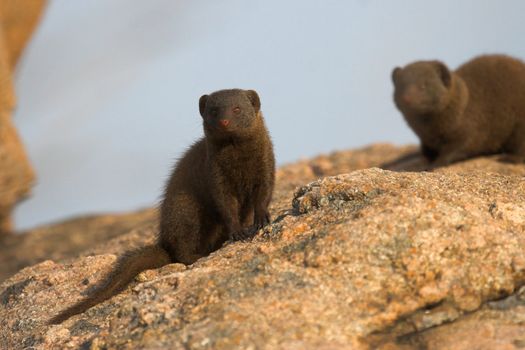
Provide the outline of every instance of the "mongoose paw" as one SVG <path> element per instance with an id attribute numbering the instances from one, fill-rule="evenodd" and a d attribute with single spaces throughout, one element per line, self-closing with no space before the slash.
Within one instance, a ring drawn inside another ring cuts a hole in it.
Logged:
<path id="1" fill-rule="evenodd" d="M 234 232 L 230 235 L 230 239 L 233 241 L 239 241 L 246 240 L 251 238 L 255 235 L 256 231 L 254 230 L 248 229 L 244 229 L 236 232 Z"/>
<path id="2" fill-rule="evenodd" d="M 261 229 L 265 226 L 269 224 L 271 220 L 269 213 L 266 211 L 254 217 L 254 226 L 255 230 L 257 230 Z"/>

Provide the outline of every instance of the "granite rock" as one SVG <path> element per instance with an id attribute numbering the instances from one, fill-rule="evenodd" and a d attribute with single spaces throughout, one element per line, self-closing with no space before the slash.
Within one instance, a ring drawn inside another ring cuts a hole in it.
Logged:
<path id="1" fill-rule="evenodd" d="M 15 105 L 15 97 L 13 83 L 13 77 L 15 66 L 19 59 L 22 51 L 26 45 L 45 7 L 46 1 L 34 0 L 27 2 L 22 2 L 14 0 L 1 0 L 0 5 L 0 235 L 12 232 L 13 228 L 11 217 L 11 213 L 15 205 L 29 195 L 34 179 L 34 173 L 16 129 L 11 119 L 11 113 Z"/>
<path id="2" fill-rule="evenodd" d="M 496 157 L 474 159 L 432 172 L 397 172 L 367 167 L 388 162 L 414 149 L 381 145 L 350 152 L 339 152 L 279 168 L 275 198 L 271 208 L 273 222 L 259 232 L 252 241 L 229 243 L 219 250 L 189 266 L 174 264 L 141 273 L 124 292 L 56 326 L 47 326 L 46 321 L 60 310 L 78 300 L 110 269 L 118 254 L 130 246 L 151 243 L 156 231 L 154 214 L 145 214 L 142 224 L 129 226 L 107 241 L 99 237 L 99 244 L 24 268 L 0 284 L 0 348 L 158 349 L 162 348 L 183 349 L 473 349 L 520 349 L 525 341 L 524 299 L 525 273 L 525 165 L 503 163 Z M 70 230 L 82 232 L 86 222 Z"/>

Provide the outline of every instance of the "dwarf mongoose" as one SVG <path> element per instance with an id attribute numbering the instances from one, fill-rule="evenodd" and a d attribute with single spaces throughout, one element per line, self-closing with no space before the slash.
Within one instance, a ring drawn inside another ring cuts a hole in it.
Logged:
<path id="1" fill-rule="evenodd" d="M 422 153 L 431 163 L 432 167 L 444 166 L 454 162 L 477 156 L 503 152 L 511 154 L 517 162 L 525 159 L 525 64 L 519 60 L 505 55 L 484 55 L 467 62 L 452 73 L 441 61 L 420 61 L 412 63 L 403 68 L 395 68 L 391 74 L 395 86 L 394 99 L 396 105 L 410 126 L 420 138 Z"/>
<path id="2" fill-rule="evenodd" d="M 160 230 L 156 244 L 129 252 L 120 257 L 114 269 L 88 297 L 52 318 L 49 324 L 57 324 L 76 314 L 80 313 L 120 292 L 143 270 L 156 268 L 175 262 L 190 264 L 218 249 L 229 239 L 236 240 L 248 238 L 270 221 L 268 209 L 274 185 L 275 165 L 272 143 L 261 113 L 259 95 L 253 90 L 232 89 L 219 91 L 200 97 L 199 108 L 203 121 L 204 137 L 191 146 L 176 165 L 167 184 L 160 210 Z"/>

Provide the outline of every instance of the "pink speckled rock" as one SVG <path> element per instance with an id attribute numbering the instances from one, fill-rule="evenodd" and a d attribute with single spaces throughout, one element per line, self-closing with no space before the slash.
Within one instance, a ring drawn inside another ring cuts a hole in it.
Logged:
<path id="1" fill-rule="evenodd" d="M 253 241 L 232 243 L 190 266 L 175 264 L 144 272 L 122 293 L 57 326 L 48 326 L 45 322 L 60 310 L 76 301 L 111 268 L 117 254 L 130 246 L 151 242 L 155 233 L 155 216 L 149 212 L 136 227 L 127 227 L 109 241 L 64 255 L 68 260 L 45 261 L 22 270 L 0 284 L 0 348 L 58 348 L 233 349 L 519 349 L 525 345 L 525 297 L 525 166 L 500 163 L 496 157 L 476 159 L 432 172 L 394 172 L 373 168 L 352 171 L 352 158 L 365 159 L 366 152 L 384 152 L 385 156 L 370 157 L 375 165 L 391 160 L 407 150 L 379 146 L 351 152 L 343 152 L 282 167 L 278 173 L 278 183 L 272 209 L 273 223 L 260 231 Z M 72 225 L 62 232 L 82 232 L 88 221 L 76 226 Z M 322 159 L 324 170 L 310 171 Z M 356 161 L 357 167 L 367 166 L 366 162 Z M 302 182 L 301 186 L 291 188 L 293 183 Z M 332 176 L 341 169 L 347 173 Z M 113 229 L 120 227 L 116 220 Z"/>

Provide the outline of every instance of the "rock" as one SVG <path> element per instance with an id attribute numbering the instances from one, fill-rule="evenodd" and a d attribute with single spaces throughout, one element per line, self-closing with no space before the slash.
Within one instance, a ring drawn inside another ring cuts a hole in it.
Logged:
<path id="1" fill-rule="evenodd" d="M 490 302 L 472 314 L 466 315 L 455 322 L 431 329 L 425 332 L 412 334 L 403 340 L 403 344 L 424 345 L 431 349 L 452 349 L 463 350 L 478 349 L 482 350 L 503 349 L 523 349 L 525 345 L 525 298 L 523 298 L 525 290 L 523 286 L 516 294 L 497 302 Z M 502 309 L 499 304 L 505 305 Z"/>
<path id="2" fill-rule="evenodd" d="M 15 66 L 21 53 L 36 25 L 45 5 L 46 1 L 36 0 L 27 3 L 14 0 L 0 1 L 0 20 L 1 24 L 0 33 L 0 235 L 11 232 L 13 228 L 11 221 L 11 212 L 15 204 L 26 197 L 29 193 L 34 179 L 34 174 L 21 141 L 11 119 L 11 112 L 15 105 L 15 99 L 12 78 Z"/>
<path id="3" fill-rule="evenodd" d="M 110 240 L 90 247 L 77 258 L 55 261 L 48 260 L 21 270 L 0 285 L 0 348 L 97 348 L 252 349 L 278 348 L 295 349 L 517 349 L 525 345 L 525 301 L 525 166 L 500 163 L 497 157 L 475 159 L 433 172 L 394 172 L 373 168 L 353 171 L 347 164 L 344 174 L 308 174 L 319 159 L 323 160 L 326 173 L 344 168 L 343 157 L 360 157 L 381 150 L 385 156 L 374 159 L 374 164 L 382 164 L 402 155 L 409 149 L 381 146 L 350 152 L 345 152 L 285 166 L 279 170 L 275 199 L 271 209 L 274 220 L 251 241 L 231 243 L 190 266 L 175 264 L 142 273 L 124 292 L 54 327 L 44 324 L 50 317 L 81 298 L 111 267 L 118 253 L 133 244 L 139 245 L 151 241 L 155 235 L 154 216 L 147 217 L 140 228 L 128 227 Z M 77 227 L 69 225 L 69 231 L 81 231 L 85 221 Z M 299 186 L 291 190 L 289 185 L 309 178 Z"/>
<path id="4" fill-rule="evenodd" d="M 70 220 L 53 225 L 48 225 L 17 235 L 0 236 L 0 282 L 24 267 L 38 263 L 48 259 L 59 260 L 76 257 L 80 254 L 87 255 L 97 253 L 109 252 L 117 254 L 133 245 L 137 245 L 152 240 L 157 226 L 157 219 L 155 210 L 146 210 L 138 212 L 120 215 L 107 215 L 89 216 Z M 321 176 L 333 175 L 354 170 L 378 165 L 401 156 L 408 151 L 415 150 L 412 146 L 399 148 L 386 144 L 378 144 L 351 151 L 341 151 L 292 164 L 286 165 L 277 170 L 277 186 L 274 196 L 274 203 L 280 203 L 282 208 L 286 208 L 290 203 L 295 187 L 316 179 Z M 323 173 L 317 171 L 318 176 L 312 172 L 313 168 L 321 168 L 320 164 L 324 164 Z M 97 248 L 100 243 L 117 237 L 118 238 Z M 134 232 L 123 237 L 118 236 L 128 232 Z"/>
<path id="5" fill-rule="evenodd" d="M 28 195 L 34 180 L 34 174 L 26 155 L 22 144 L 17 134 L 15 127 L 11 123 L 8 113 L 0 107 L 0 236 L 12 232 L 13 228 L 11 217 L 11 213 L 14 205 L 23 199 Z M 0 45 L 0 51 L 2 50 Z"/>
<path id="6" fill-rule="evenodd" d="M 116 253 L 131 246 L 152 240 L 157 226 L 155 210 L 147 209 L 135 213 L 91 216 L 68 220 L 58 224 L 44 226 L 19 234 L 0 237 L 0 282 L 24 267 L 36 264 L 49 259 L 62 260 L 73 257 L 99 253 L 108 251 L 107 244 L 102 251 L 96 246 L 103 242 L 115 238 L 116 247 L 114 251 Z M 125 233 L 126 237 L 119 237 Z"/>
<path id="7" fill-rule="evenodd" d="M 34 0 L 23 4 L 16 0 L 4 0 L 0 2 L 0 16 L 2 23 L 1 36 L 8 55 L 7 61 L 8 65 L 11 70 L 15 67 L 21 55 L 41 17 L 47 4 L 47 0 Z"/>

